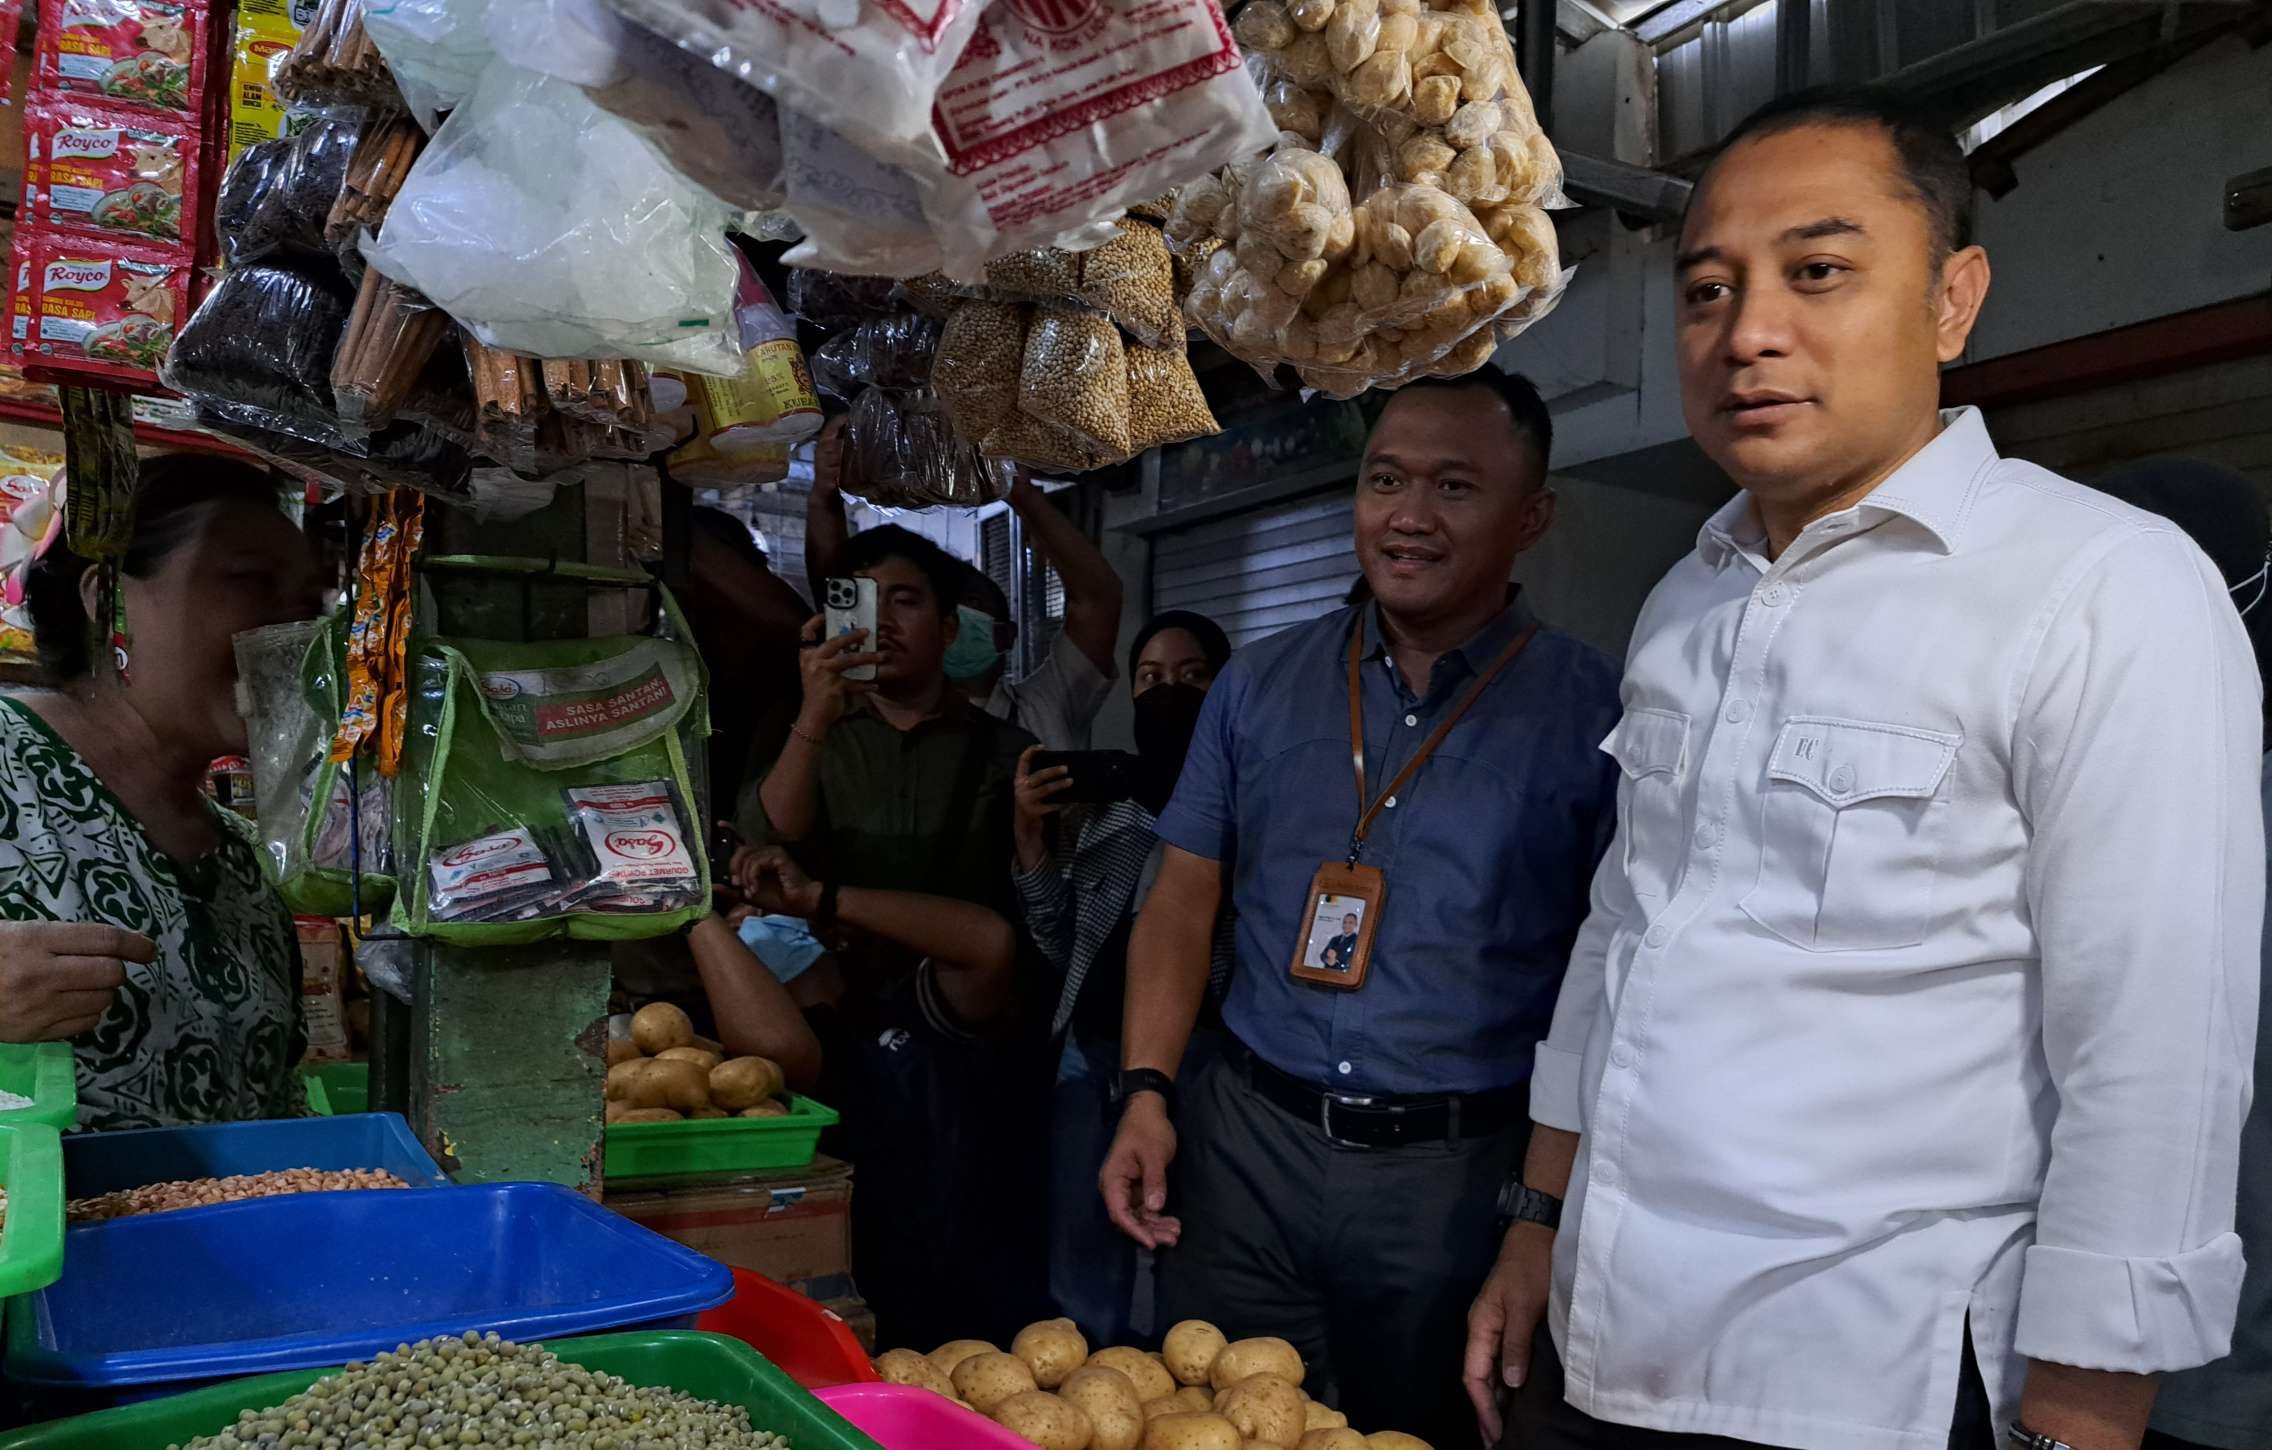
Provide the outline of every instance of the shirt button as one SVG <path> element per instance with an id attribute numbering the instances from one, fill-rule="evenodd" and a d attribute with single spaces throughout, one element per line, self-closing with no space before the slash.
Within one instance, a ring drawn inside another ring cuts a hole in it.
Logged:
<path id="1" fill-rule="evenodd" d="M 1728 722 L 1734 724 L 1742 724 L 1751 717 L 1752 708 L 1748 701 L 1736 700 L 1727 705 L 1725 717 Z"/>
<path id="2" fill-rule="evenodd" d="M 1349 1075 L 1352 1071 L 1352 1064 L 1346 1060 L 1342 1060 L 1337 1065 L 1337 1071 L 1343 1075 Z"/>
<path id="3" fill-rule="evenodd" d="M 1788 589 L 1780 583 L 1769 585 L 1758 594 L 1759 602 L 1768 607 L 1780 607 L 1788 597 Z"/>
<path id="4" fill-rule="evenodd" d="M 1613 1065 L 1621 1069 L 1628 1069 L 1633 1065 L 1634 1055 L 1629 1047 L 1619 1043 L 1612 1049 L 1611 1058 Z"/>
<path id="5" fill-rule="evenodd" d="M 1666 944 L 1670 935 L 1668 929 L 1662 926 L 1656 926 L 1650 928 L 1646 933 L 1644 939 L 1646 945 L 1653 948 L 1660 948 Z"/>
<path id="6" fill-rule="evenodd" d="M 1408 727 L 1414 727 L 1419 723 L 1415 714 L 1407 714 L 1404 718 L 1403 723 Z"/>
<path id="7" fill-rule="evenodd" d="M 1602 1188 L 1614 1188 L 1618 1179 L 1617 1166 L 1614 1161 L 1602 1161 L 1595 1164 L 1593 1174 L 1595 1183 Z"/>
<path id="8" fill-rule="evenodd" d="M 1852 789 L 1855 783 L 1855 773 L 1851 767 L 1842 765 L 1832 770 L 1828 778 L 1828 782 L 1832 791 L 1843 792 Z"/>
<path id="9" fill-rule="evenodd" d="M 1396 796 L 1389 796 L 1384 803 L 1385 808 L 1394 809 L 1398 802 Z"/>
<path id="10" fill-rule="evenodd" d="M 1694 840 L 1697 848 L 1710 848 L 1716 840 L 1716 830 L 1710 823 L 1699 825 L 1694 834 Z"/>

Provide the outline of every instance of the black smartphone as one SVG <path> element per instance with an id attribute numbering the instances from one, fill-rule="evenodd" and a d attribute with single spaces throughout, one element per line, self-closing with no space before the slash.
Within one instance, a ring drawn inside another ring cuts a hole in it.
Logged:
<path id="1" fill-rule="evenodd" d="M 1034 756 L 1030 769 L 1036 773 L 1052 767 L 1064 766 L 1070 770 L 1069 784 L 1052 798 L 1055 803 L 1076 804 L 1105 804 L 1130 798 L 1133 794 L 1137 756 L 1131 753 L 1114 751 L 1041 751 Z"/>

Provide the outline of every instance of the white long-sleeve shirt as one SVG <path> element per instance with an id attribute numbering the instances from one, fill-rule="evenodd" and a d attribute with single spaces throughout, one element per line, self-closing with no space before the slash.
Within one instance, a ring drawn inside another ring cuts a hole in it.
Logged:
<path id="1" fill-rule="evenodd" d="M 1605 745 L 1623 767 L 1618 825 L 1532 1085 L 1536 1121 L 1583 1134 L 1556 1254 L 1551 1319 L 1573 1406 L 1609 1422 L 1840 1450 L 1940 1450 L 1949 1431 L 1967 1316 L 2000 1425 L 2017 1409 L 2025 1358 L 2141 1373 L 2195 1365 L 2226 1352 L 2243 1268 L 2233 1222 L 2238 1132 L 2248 1104 L 2263 879 L 2258 680 L 2240 623 L 2214 568 L 2173 525 L 1995 451 L 1977 413 L 1955 411 L 1939 436 L 1859 505 L 1814 522 L 1772 563 L 1747 496 L 1718 512 L 1642 611 L 1623 684 L 1624 718 Z"/>

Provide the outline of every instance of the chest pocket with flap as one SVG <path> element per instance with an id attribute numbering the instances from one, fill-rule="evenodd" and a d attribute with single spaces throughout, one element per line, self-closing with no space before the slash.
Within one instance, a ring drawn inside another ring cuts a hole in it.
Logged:
<path id="1" fill-rule="evenodd" d="M 1962 741 L 1960 735 L 1858 720 L 1795 715 L 1784 722 L 1769 761 L 1762 793 L 1762 849 L 1758 877 L 1741 908 L 1760 925 L 1795 945 L 1817 952 L 1900 948 L 1924 941 L 1932 920 L 1938 858 L 1936 831 L 1943 783 Z"/>
<path id="2" fill-rule="evenodd" d="M 1619 792 L 1618 844 L 1628 884 L 1636 897 L 1650 906 L 1660 905 L 1671 896 L 1685 852 L 1681 801 L 1687 774 L 1689 716 L 1660 708 L 1629 709 L 1601 747 L 1617 761 L 1624 776 Z"/>

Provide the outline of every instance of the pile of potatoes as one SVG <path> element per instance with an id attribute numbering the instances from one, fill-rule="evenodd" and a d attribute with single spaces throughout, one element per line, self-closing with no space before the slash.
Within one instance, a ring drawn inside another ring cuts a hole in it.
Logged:
<path id="1" fill-rule="evenodd" d="M 1273 152 L 1182 189 L 1166 235 L 1194 276 L 1185 317 L 1228 350 L 1265 371 L 1291 362 L 1308 384 L 1339 397 L 1432 375 L 1462 376 L 1551 308 L 1563 285 L 1556 234 L 1542 207 L 1558 194 L 1562 170 L 1515 72 L 1511 46 L 1494 11 L 1476 0 L 1251 0 L 1238 12 L 1238 37 L 1267 66 L 1266 101 L 1281 131 Z"/>
<path id="2" fill-rule="evenodd" d="M 1344 1415 L 1308 1398 L 1300 1389 L 1305 1370 L 1297 1351 L 1282 1338 L 1257 1338 L 1231 1342 L 1214 1325 L 1192 1319 L 1172 1327 L 1157 1354 L 1121 1346 L 1094 1351 L 1069 1319 L 1027 1325 L 1004 1353 L 983 1340 L 955 1340 L 925 1355 L 905 1348 L 888 1351 L 874 1362 L 886 1382 L 924 1387 L 991 1418 L 1042 1450 L 1430 1450 L 1423 1440 L 1391 1431 L 1367 1436 L 1349 1428 Z"/>
<path id="3" fill-rule="evenodd" d="M 605 1122 L 609 1124 L 708 1119 L 782 1117 L 791 1111 L 780 1097 L 786 1082 L 778 1064 L 754 1055 L 725 1060 L 717 1045 L 696 1037 L 690 1018 L 680 1009 L 667 1003 L 654 1003 L 634 1014 L 629 1039 L 611 1039 L 607 1052 Z"/>

